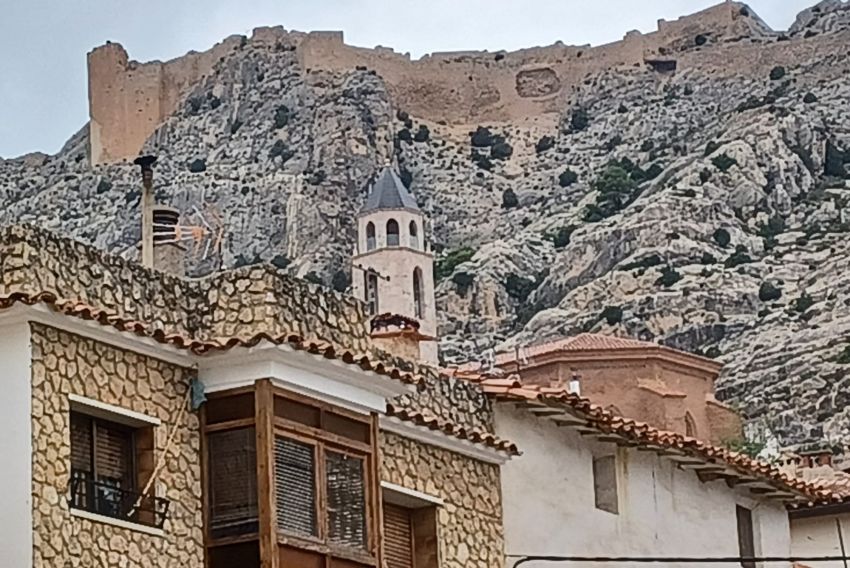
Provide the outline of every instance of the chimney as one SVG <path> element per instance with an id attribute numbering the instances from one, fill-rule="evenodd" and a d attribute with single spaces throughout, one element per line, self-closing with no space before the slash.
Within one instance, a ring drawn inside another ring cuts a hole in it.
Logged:
<path id="1" fill-rule="evenodd" d="M 580 377 L 576 371 L 573 371 L 573 373 L 569 383 L 568 390 L 571 394 L 574 394 L 581 397 L 581 390 Z"/>
<path id="2" fill-rule="evenodd" d="M 185 248 L 178 240 L 179 211 L 174 208 L 162 205 L 154 205 L 152 215 L 153 265 L 155 269 L 181 277 L 185 276 Z"/>
<path id="3" fill-rule="evenodd" d="M 419 333 L 420 323 L 414 319 L 399 315 L 386 313 L 376 316 L 371 321 L 371 336 L 375 344 L 383 350 L 393 355 L 412 361 L 422 361 L 420 346 L 421 341 L 434 341 L 435 338 Z"/>
<path id="4" fill-rule="evenodd" d="M 153 165 L 157 160 L 156 156 L 148 155 L 144 155 L 135 159 L 133 163 L 139 166 L 142 174 L 142 188 L 141 204 L 142 218 L 141 222 L 142 230 L 142 238 L 141 249 L 142 265 L 149 268 L 154 267 L 153 246 L 153 212 L 154 204 L 153 181 Z"/>

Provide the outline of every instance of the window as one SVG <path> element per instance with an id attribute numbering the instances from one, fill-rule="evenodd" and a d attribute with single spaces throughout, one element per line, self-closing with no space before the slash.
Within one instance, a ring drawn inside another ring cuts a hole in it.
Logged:
<path id="1" fill-rule="evenodd" d="M 618 500 L 616 466 L 616 458 L 613 454 L 608 456 L 593 458 L 593 476 L 595 500 L 595 508 L 615 514 L 618 514 Z"/>
<path id="2" fill-rule="evenodd" d="M 399 237 L 399 226 L 397 221 L 393 219 L 387 220 L 386 228 L 386 232 L 387 246 L 399 246 L 400 242 Z"/>
<path id="3" fill-rule="evenodd" d="M 378 275 L 370 271 L 364 272 L 365 284 L 365 291 L 366 295 L 365 300 L 367 304 L 370 315 L 377 315 L 379 310 L 378 291 Z"/>
<path id="4" fill-rule="evenodd" d="M 756 556 L 755 549 L 752 510 L 736 504 L 737 531 L 738 535 L 739 553 L 741 558 L 753 558 Z M 740 565 L 745 568 L 755 568 L 756 564 L 752 561 L 742 560 Z"/>
<path id="5" fill-rule="evenodd" d="M 686 412 L 685 417 L 685 434 L 690 437 L 697 437 L 697 431 L 696 424 L 690 412 Z"/>
<path id="6" fill-rule="evenodd" d="M 369 251 L 374 250 L 376 247 L 375 224 L 371 222 L 368 222 L 366 228 L 366 250 Z"/>
<path id="7" fill-rule="evenodd" d="M 150 491 L 143 498 L 137 491 L 144 489 L 153 471 L 153 459 L 154 441 L 152 425 L 134 426 L 109 420 L 100 416 L 106 414 L 102 409 L 94 409 L 98 417 L 72 409 L 70 416 L 71 471 L 69 504 L 71 508 L 124 521 L 138 523 L 162 528 L 168 509 L 168 502 L 152 495 Z"/>
<path id="8" fill-rule="evenodd" d="M 256 439 L 254 427 L 210 432 L 207 437 L 209 471 L 208 475 L 209 495 L 209 533 L 213 539 L 256 533 L 258 529 L 258 502 L 256 460 Z"/>
<path id="9" fill-rule="evenodd" d="M 275 430 L 274 473 L 277 518 L 276 526 L 286 545 L 280 561 L 285 565 L 298 565 L 306 555 L 317 559 L 322 556 L 334 557 L 338 550 L 362 559 L 367 566 L 376 558 L 370 544 L 371 524 L 369 483 L 374 477 L 370 472 L 373 448 L 370 418 L 357 416 L 319 402 L 289 394 L 277 394 L 274 399 Z"/>
<path id="10" fill-rule="evenodd" d="M 438 568 L 437 507 L 432 500 L 424 501 L 405 493 L 401 493 L 385 488 L 383 504 L 383 546 L 386 568 Z"/>
<path id="11" fill-rule="evenodd" d="M 418 267 L 413 270 L 413 285 L 414 307 L 415 318 L 422 319 L 424 316 L 423 294 L 422 285 L 422 270 Z"/>
<path id="12" fill-rule="evenodd" d="M 411 248 L 418 249 L 420 248 L 419 244 L 418 229 L 417 225 L 415 221 L 411 221 L 409 225 L 409 245 Z"/>

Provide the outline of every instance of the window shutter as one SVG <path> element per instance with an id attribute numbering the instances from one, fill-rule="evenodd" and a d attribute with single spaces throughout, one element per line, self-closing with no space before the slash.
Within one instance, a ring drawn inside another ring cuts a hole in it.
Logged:
<path id="1" fill-rule="evenodd" d="M 595 503 L 596 508 L 612 513 L 617 514 L 618 510 L 617 478 L 616 473 L 616 460 L 615 456 L 611 455 L 592 459 Z"/>
<path id="2" fill-rule="evenodd" d="M 330 451 L 326 452 L 326 462 L 329 541 L 335 544 L 362 549 L 366 549 L 366 514 L 364 464 L 363 459 L 340 453 Z"/>
<path id="3" fill-rule="evenodd" d="M 404 508 L 389 504 L 384 504 L 384 550 L 387 568 L 413 568 L 413 545 L 412 524 L 409 510 Z"/>
<path id="4" fill-rule="evenodd" d="M 258 505 L 255 436 L 254 428 L 243 428 L 229 431 L 213 432 L 208 435 L 210 533 L 214 538 L 251 533 L 258 531 Z"/>
<path id="5" fill-rule="evenodd" d="M 126 430 L 102 423 L 95 422 L 95 468 L 98 482 L 106 482 L 113 483 L 124 489 L 132 489 L 134 485 L 132 470 L 132 433 Z"/>
<path id="6" fill-rule="evenodd" d="M 741 506 L 736 506 L 737 527 L 740 556 L 750 558 L 755 557 L 754 535 L 752 514 L 751 510 Z M 742 561 L 741 564 L 744 568 L 755 568 L 755 563 L 751 561 Z"/>
<path id="7" fill-rule="evenodd" d="M 313 446 L 277 436 L 275 440 L 275 476 L 277 523 L 279 529 L 295 535 L 310 536 L 317 536 L 315 453 Z"/>
<path id="8" fill-rule="evenodd" d="M 71 452 L 71 464 L 72 470 L 79 472 L 85 472 L 91 474 L 92 459 L 92 434 L 91 430 L 92 422 L 91 418 L 81 415 L 72 413 L 70 422 L 71 426 L 70 434 Z"/>

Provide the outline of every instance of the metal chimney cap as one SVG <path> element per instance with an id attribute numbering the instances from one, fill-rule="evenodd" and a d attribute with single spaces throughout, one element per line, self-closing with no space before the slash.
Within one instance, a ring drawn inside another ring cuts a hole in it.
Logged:
<path id="1" fill-rule="evenodd" d="M 142 171 L 150 170 L 152 165 L 157 161 L 157 157 L 152 155 L 144 155 L 136 158 L 133 163 L 141 167 Z"/>

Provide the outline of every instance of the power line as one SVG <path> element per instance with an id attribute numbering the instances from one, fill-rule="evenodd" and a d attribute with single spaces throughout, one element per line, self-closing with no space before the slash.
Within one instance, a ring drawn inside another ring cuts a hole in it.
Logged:
<path id="1" fill-rule="evenodd" d="M 572 563 L 576 562 L 593 563 L 606 563 L 610 564 L 623 563 L 667 563 L 690 564 L 737 564 L 774 562 L 793 563 L 807 562 L 811 563 L 818 562 L 833 562 L 850 560 L 847 556 L 787 557 L 780 556 L 750 557 L 735 556 L 731 557 L 608 557 L 600 556 L 596 557 L 586 556 L 539 556 L 505 555 L 509 558 L 519 558 L 517 562 L 513 564 L 513 568 L 532 562 L 555 562 Z"/>

